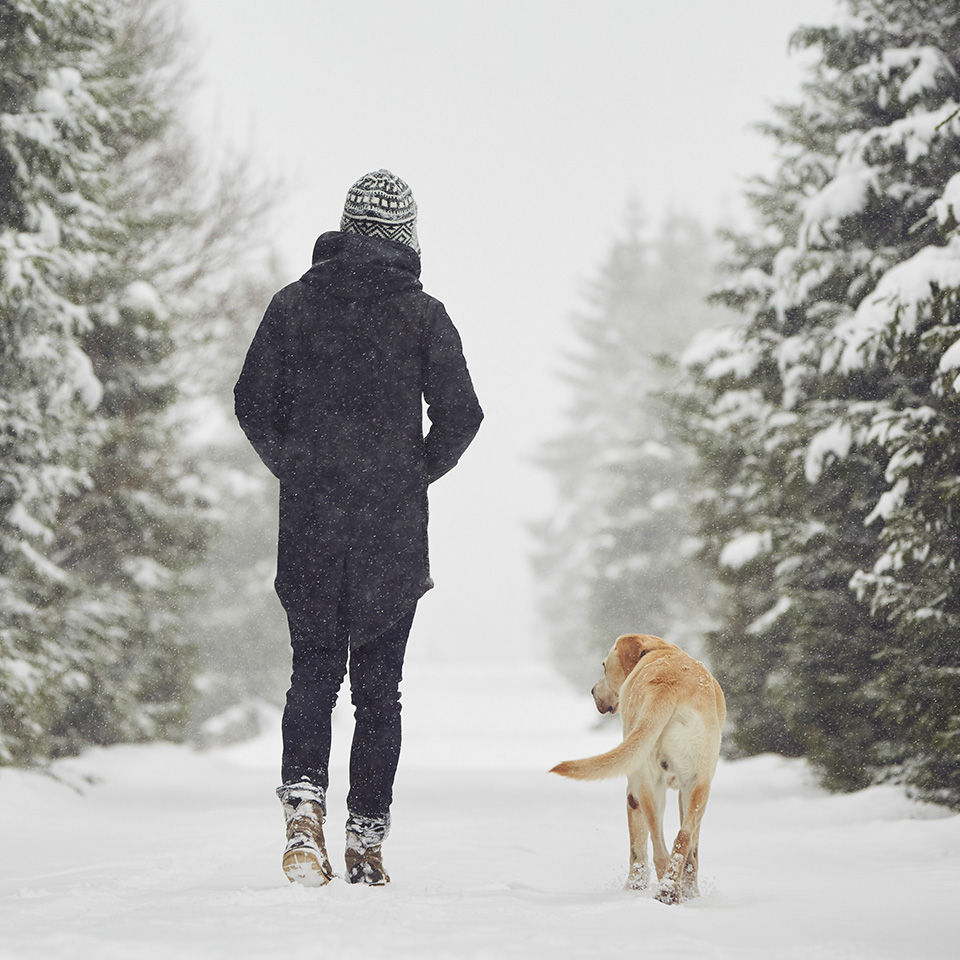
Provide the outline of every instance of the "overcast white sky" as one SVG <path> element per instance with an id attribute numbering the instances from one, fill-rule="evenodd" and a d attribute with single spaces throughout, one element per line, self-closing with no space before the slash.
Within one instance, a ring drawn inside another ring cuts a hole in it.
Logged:
<path id="1" fill-rule="evenodd" d="M 195 108 L 202 134 L 250 150 L 263 170 L 284 176 L 291 191 L 274 218 L 272 240 L 294 278 L 306 269 L 315 236 L 337 226 L 347 186 L 367 171 L 386 166 L 409 182 L 419 205 L 424 287 L 444 302 L 459 328 L 487 421 L 459 467 L 432 490 L 432 549 L 437 589 L 424 600 L 418 620 L 421 650 L 444 649 L 443 635 L 456 630 L 461 639 L 450 655 L 461 658 L 474 643 L 497 652 L 543 650 L 543 639 L 535 637 L 523 523 L 542 515 L 549 487 L 527 461 L 541 441 L 557 430 L 564 397 L 555 375 L 569 316 L 622 224 L 628 199 L 635 196 L 652 222 L 670 208 L 698 216 L 709 226 L 738 214 L 743 179 L 770 167 L 770 145 L 749 127 L 771 116 L 771 104 L 797 97 L 801 65 L 788 51 L 789 36 L 798 24 L 836 20 L 835 0 L 272 0 L 183 0 L 187 22 L 196 39 L 204 85 Z"/>

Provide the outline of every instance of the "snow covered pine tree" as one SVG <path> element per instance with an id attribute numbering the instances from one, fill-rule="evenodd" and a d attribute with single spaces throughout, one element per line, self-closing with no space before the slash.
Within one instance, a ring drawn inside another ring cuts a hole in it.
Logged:
<path id="1" fill-rule="evenodd" d="M 198 557 L 204 538 L 203 505 L 173 439 L 172 405 L 178 393 L 170 361 L 176 316 L 152 282 L 165 269 L 155 256 L 175 211 L 150 205 L 137 177 L 145 156 L 156 156 L 170 123 L 170 112 L 154 99 L 159 37 L 149 16 L 158 4 L 112 0 L 1 0 L 0 5 L 0 763 L 21 762 L 76 751 L 82 744 L 170 735 L 178 731 L 191 686 L 191 664 L 176 636 L 175 602 L 184 589 L 183 573 Z"/>
<path id="2" fill-rule="evenodd" d="M 0 7 L 0 402 L 0 763 L 25 759 L 49 751 L 48 733 L 57 723 L 63 692 L 84 685 L 90 659 L 97 657 L 96 629 L 89 630 L 87 618 L 75 617 L 70 577 L 56 559 L 57 520 L 62 498 L 87 486 L 98 439 L 97 423 L 90 417 L 103 392 L 78 336 L 92 322 L 79 294 L 100 266 L 103 251 L 97 238 L 117 228 L 116 215 L 99 204 L 111 130 L 117 119 L 111 114 L 104 118 L 85 78 L 98 76 L 109 35 L 98 4 L 85 2 L 38 4 L 6 0 Z"/>
<path id="3" fill-rule="evenodd" d="M 693 529 L 685 487 L 689 453 L 680 446 L 657 394 L 673 381 L 673 372 L 657 360 L 660 355 L 674 353 L 718 314 L 704 303 L 711 282 L 710 245 L 699 224 L 685 218 L 670 216 L 650 240 L 643 239 L 639 210 L 630 206 L 624 236 L 616 241 L 586 297 L 589 309 L 573 317 L 575 343 L 564 372 L 570 391 L 565 432 L 545 445 L 538 459 L 555 481 L 558 505 L 552 515 L 533 529 L 537 544 L 534 564 L 541 591 L 540 605 L 558 667 L 577 684 L 592 682 L 598 664 L 617 635 L 637 630 L 665 633 L 678 643 L 696 646 L 705 626 L 704 578 L 695 571 Z"/>
<path id="4" fill-rule="evenodd" d="M 711 555 L 730 591 L 724 626 L 710 640 L 713 662 L 728 694 L 740 749 L 807 753 L 828 784 L 845 790 L 892 778 L 904 781 L 929 798 L 960 807 L 960 662 L 958 540 L 954 513 L 958 495 L 957 339 L 960 242 L 956 232 L 960 189 L 960 7 L 944 0 L 846 0 L 850 16 L 839 26 L 798 30 L 795 43 L 820 52 L 800 105 L 779 109 L 779 120 L 766 128 L 780 145 L 780 166 L 770 182 L 758 181 L 750 197 L 759 221 L 755 233 L 737 238 L 729 283 L 718 298 L 744 312 L 747 325 L 702 338 L 685 356 L 695 381 L 688 410 L 708 489 L 700 525 Z"/>

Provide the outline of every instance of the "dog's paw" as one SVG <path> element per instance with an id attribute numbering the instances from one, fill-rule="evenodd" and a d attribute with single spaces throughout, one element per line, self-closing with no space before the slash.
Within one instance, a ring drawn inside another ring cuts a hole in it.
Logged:
<path id="1" fill-rule="evenodd" d="M 670 905 L 679 904 L 682 900 L 680 885 L 675 881 L 671 879 L 663 879 L 659 885 L 654 898 L 664 904 Z"/>
<path id="2" fill-rule="evenodd" d="M 624 887 L 624 889 L 638 891 L 647 889 L 650 883 L 650 869 L 649 864 L 633 863 L 630 868 Z"/>
<path id="3" fill-rule="evenodd" d="M 684 867 L 681 879 L 681 899 L 684 901 L 697 898 L 700 896 L 697 877 L 693 863 L 687 862 Z"/>

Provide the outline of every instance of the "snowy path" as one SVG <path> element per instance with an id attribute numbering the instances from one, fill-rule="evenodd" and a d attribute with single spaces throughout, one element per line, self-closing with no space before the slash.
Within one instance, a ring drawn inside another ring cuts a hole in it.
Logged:
<path id="1" fill-rule="evenodd" d="M 618 739 L 615 725 L 590 732 L 591 704 L 537 669 L 513 670 L 510 687 L 485 666 L 443 671 L 414 665 L 405 683 L 407 737 L 386 861 L 395 882 L 380 890 L 352 888 L 338 880 L 320 891 L 288 885 L 279 870 L 283 823 L 274 797 L 277 736 L 209 754 L 166 745 L 98 750 L 55 767 L 59 778 L 0 770 L 0 958 L 138 958 L 276 958 L 294 949 L 298 958 L 344 957 L 531 958 L 657 957 L 742 959 L 956 958 L 956 906 L 960 898 L 960 817 L 907 802 L 897 790 L 876 788 L 853 796 L 830 797 L 809 786 L 801 763 L 766 757 L 721 766 L 704 823 L 701 900 L 671 908 L 621 889 L 627 849 L 622 783 L 571 783 L 541 772 L 558 760 L 604 749 Z M 346 715 L 337 717 L 338 746 L 327 830 L 335 868 L 340 860 Z"/>

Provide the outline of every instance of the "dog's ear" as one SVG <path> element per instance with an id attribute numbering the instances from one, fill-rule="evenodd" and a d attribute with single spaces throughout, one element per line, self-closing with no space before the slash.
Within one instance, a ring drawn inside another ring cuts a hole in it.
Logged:
<path id="1" fill-rule="evenodd" d="M 616 643 L 616 649 L 620 665 L 625 678 L 630 674 L 646 651 L 641 636 L 633 634 L 620 636 Z"/>

